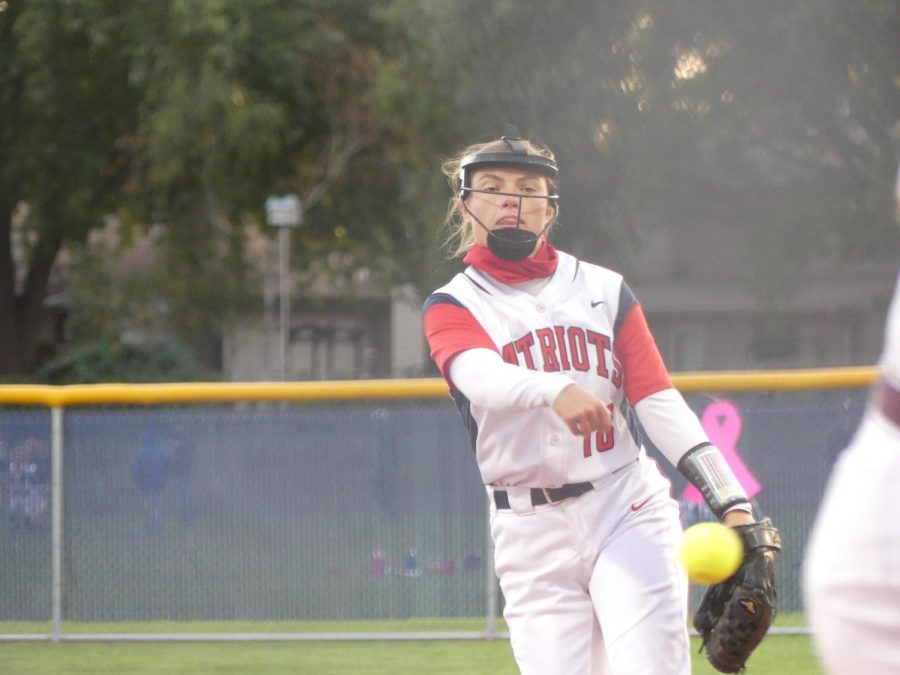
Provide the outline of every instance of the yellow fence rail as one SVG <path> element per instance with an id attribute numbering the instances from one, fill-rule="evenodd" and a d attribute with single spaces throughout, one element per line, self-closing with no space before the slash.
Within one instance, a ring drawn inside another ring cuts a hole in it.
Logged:
<path id="1" fill-rule="evenodd" d="M 30 405 L 56 407 L 103 404 L 150 405 L 169 403 L 194 403 L 256 400 L 286 401 L 401 399 L 443 398 L 449 394 L 446 383 L 440 378 L 342 381 L 268 382 L 206 382 L 184 383 L 122 384 L 113 383 L 57 386 L 45 385 L 0 385 L 0 405 Z M 791 390 L 857 388 L 870 386 L 877 377 L 877 367 L 855 367 L 760 371 L 727 371 L 672 374 L 673 384 L 682 392 L 712 391 Z"/>

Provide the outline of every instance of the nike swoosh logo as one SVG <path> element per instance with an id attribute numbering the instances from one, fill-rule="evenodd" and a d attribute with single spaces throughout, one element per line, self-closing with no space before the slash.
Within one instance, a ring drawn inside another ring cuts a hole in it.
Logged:
<path id="1" fill-rule="evenodd" d="M 639 503 L 633 504 L 631 506 L 632 513 L 638 511 L 646 505 L 652 498 L 652 496 Z"/>
<path id="2" fill-rule="evenodd" d="M 605 300 L 601 300 L 597 301 L 591 301 L 590 304 L 591 308 L 594 308 L 601 304 L 605 304 Z"/>

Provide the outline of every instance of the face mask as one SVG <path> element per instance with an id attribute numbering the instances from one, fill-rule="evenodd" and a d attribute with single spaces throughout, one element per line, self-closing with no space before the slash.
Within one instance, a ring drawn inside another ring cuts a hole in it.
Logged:
<path id="1" fill-rule="evenodd" d="M 500 258 L 513 261 L 527 258 L 534 250 L 540 235 L 520 228 L 507 227 L 491 230 L 488 235 L 487 244 L 490 251 Z"/>
<path id="2" fill-rule="evenodd" d="M 469 210 L 464 198 L 461 205 L 471 217 L 488 233 L 487 244 L 490 251 L 500 258 L 514 261 L 526 258 L 533 252 L 539 239 L 549 227 L 553 220 L 549 222 L 537 234 L 519 227 L 504 227 L 491 230 Z M 518 211 L 516 221 L 520 223 L 523 200 L 531 198 L 556 200 L 556 195 L 523 195 L 508 193 L 491 192 L 469 188 L 465 188 L 465 192 L 478 192 L 498 196 L 513 196 L 519 199 Z"/>

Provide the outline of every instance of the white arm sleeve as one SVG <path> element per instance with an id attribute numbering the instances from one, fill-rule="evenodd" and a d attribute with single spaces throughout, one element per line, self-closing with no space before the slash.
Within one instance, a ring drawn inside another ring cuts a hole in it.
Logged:
<path id="1" fill-rule="evenodd" d="M 709 439 L 698 418 L 688 406 L 681 394 L 672 387 L 647 396 L 635 405 L 635 409 L 642 426 L 652 442 L 676 468 L 680 460 L 689 450 L 703 443 L 708 443 Z"/>
<path id="2" fill-rule="evenodd" d="M 452 358 L 449 369 L 450 380 L 473 404 L 488 410 L 512 410 L 551 406 L 561 391 L 574 382 L 568 377 L 560 374 L 529 370 L 504 362 L 497 352 L 482 347 L 461 352 Z"/>

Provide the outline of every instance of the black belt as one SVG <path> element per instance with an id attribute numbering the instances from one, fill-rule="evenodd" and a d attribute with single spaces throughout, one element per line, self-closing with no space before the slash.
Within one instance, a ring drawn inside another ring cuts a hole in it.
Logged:
<path id="1" fill-rule="evenodd" d="M 566 484 L 557 488 L 530 488 L 532 506 L 548 504 L 554 504 L 565 500 L 571 498 L 579 496 L 593 489 L 593 484 L 589 482 Z M 494 501 L 497 509 L 510 509 L 508 492 L 505 490 L 493 490 Z"/>
<path id="2" fill-rule="evenodd" d="M 900 393 L 889 384 L 881 379 L 876 392 L 876 399 L 881 412 L 892 422 L 896 425 L 900 426 Z"/>

